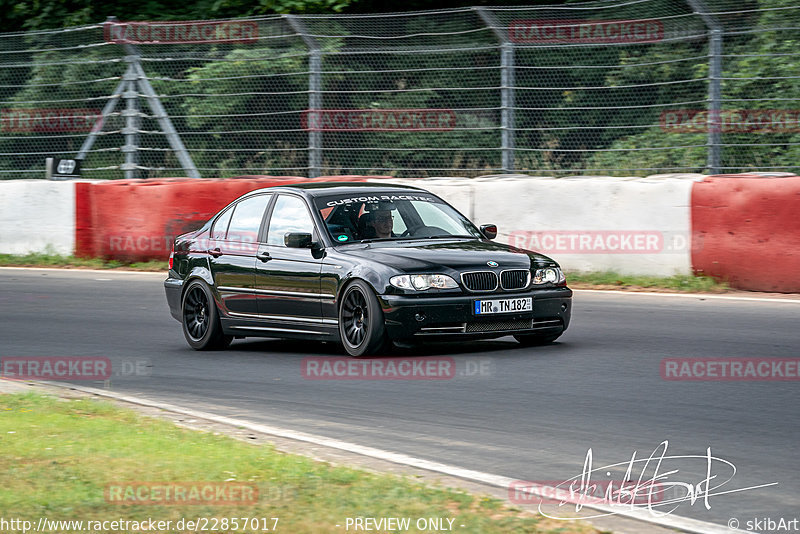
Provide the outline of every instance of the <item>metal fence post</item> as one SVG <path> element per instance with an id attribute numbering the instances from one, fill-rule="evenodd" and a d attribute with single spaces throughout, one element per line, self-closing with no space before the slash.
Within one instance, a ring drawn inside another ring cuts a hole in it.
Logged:
<path id="1" fill-rule="evenodd" d="M 473 7 L 484 23 L 491 29 L 501 44 L 501 124 L 501 138 L 502 168 L 504 172 L 513 172 L 515 168 L 514 154 L 515 150 L 515 61 L 514 46 L 504 26 L 501 26 L 494 14 L 483 7 Z"/>
<path id="2" fill-rule="evenodd" d="M 724 28 L 717 18 L 710 14 L 702 0 L 686 0 L 693 11 L 701 17 L 709 30 L 709 75 L 708 98 L 709 104 L 707 126 L 708 130 L 707 139 L 708 153 L 707 166 L 711 174 L 719 174 L 721 168 L 722 150 L 721 127 L 721 119 L 720 114 L 721 110 L 722 44 Z"/>
<path id="3" fill-rule="evenodd" d="M 140 63 L 137 60 L 133 65 L 135 70 L 138 75 L 138 83 L 140 89 L 147 99 L 147 102 L 169 143 L 181 165 L 189 177 L 194 178 L 201 178 L 200 174 L 168 115 L 159 98 L 149 81 Z"/>
<path id="4" fill-rule="evenodd" d="M 315 178 L 321 175 L 322 161 L 322 131 L 317 126 L 319 121 L 314 118 L 316 113 L 322 110 L 322 70 L 321 65 L 322 59 L 321 48 L 317 40 L 311 36 L 304 23 L 294 15 L 283 15 L 289 25 L 302 39 L 309 50 L 309 105 L 307 126 L 309 130 L 308 145 L 309 152 L 308 159 L 308 178 Z"/>
<path id="5" fill-rule="evenodd" d="M 501 100 L 502 142 L 503 156 L 502 167 L 507 172 L 513 172 L 515 168 L 515 86 L 514 50 L 512 42 L 506 42 L 502 44 L 501 65 Z"/>
<path id="6" fill-rule="evenodd" d="M 138 104 L 139 90 L 144 94 L 150 108 L 187 175 L 192 178 L 202 178 L 187 150 L 148 79 L 139 60 L 140 54 L 137 48 L 130 44 L 123 44 L 126 55 L 125 61 L 129 64 L 121 81 L 103 108 L 100 127 L 91 131 L 82 145 L 76 159 L 84 159 L 88 154 L 105 122 L 114 111 L 120 97 L 126 101 L 126 108 L 119 113 L 125 117 L 125 126 L 122 130 L 126 144 L 121 148 L 126 160 L 121 167 L 126 179 L 135 178 L 138 170 L 138 141 L 141 115 Z M 107 23 L 116 22 L 116 17 L 107 17 Z"/>
<path id="7" fill-rule="evenodd" d="M 138 158 L 139 122 L 138 93 L 136 85 L 136 74 L 134 68 L 129 68 L 125 73 L 123 78 L 127 83 L 124 91 L 122 97 L 126 104 L 125 108 L 122 110 L 121 115 L 125 117 L 125 125 L 122 131 L 125 140 L 122 149 L 124 156 L 124 164 L 120 167 L 123 171 L 125 179 L 134 179 L 137 177 L 138 163 Z M 135 59 L 129 55 L 126 60 L 131 66 Z"/>
<path id="8" fill-rule="evenodd" d="M 710 62 L 709 75 L 709 102 L 710 111 L 708 144 L 709 148 L 708 163 L 709 170 L 713 174 L 719 174 L 721 170 L 722 133 L 721 128 L 721 89 L 722 67 L 722 46 L 723 32 L 721 28 L 716 28 L 711 31 L 709 47 Z"/>
<path id="9" fill-rule="evenodd" d="M 130 59 L 130 63 L 136 76 L 135 86 L 143 93 L 152 112 L 154 117 L 159 124 L 172 149 L 188 176 L 192 178 L 202 178 L 161 102 L 149 81 L 139 59 L 141 55 L 136 46 L 129 44 L 124 44 L 123 46 Z"/>

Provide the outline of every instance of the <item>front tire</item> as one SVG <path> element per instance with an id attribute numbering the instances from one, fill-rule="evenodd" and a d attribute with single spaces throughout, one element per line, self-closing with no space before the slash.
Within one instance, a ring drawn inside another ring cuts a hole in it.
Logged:
<path id="1" fill-rule="evenodd" d="M 342 344 L 345 350 L 350 356 L 359 357 L 370 355 L 388 346 L 388 342 L 382 310 L 375 294 L 367 284 L 360 280 L 355 280 L 345 288 L 340 299 L 339 314 L 339 331 Z"/>
<path id="2" fill-rule="evenodd" d="M 219 314 L 209 287 L 203 281 L 194 280 L 189 283 L 184 293 L 182 301 L 182 321 L 184 335 L 189 345 L 196 350 L 219 350 L 227 348 L 234 337 L 223 334 L 219 318 Z"/>

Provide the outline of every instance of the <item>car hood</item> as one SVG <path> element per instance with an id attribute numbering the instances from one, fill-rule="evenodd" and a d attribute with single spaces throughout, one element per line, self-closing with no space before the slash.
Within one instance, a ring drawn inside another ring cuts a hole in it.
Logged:
<path id="1" fill-rule="evenodd" d="M 365 260 L 378 262 L 405 271 L 415 272 L 436 270 L 446 267 L 459 271 L 493 268 L 500 269 L 529 269 L 534 265 L 538 267 L 555 266 L 556 262 L 546 256 L 533 252 L 486 240 L 462 239 L 447 240 L 443 239 L 429 240 L 421 240 L 377 242 L 365 244 L 355 244 L 337 248 L 339 252 Z M 488 267 L 487 262 L 497 262 L 497 267 Z"/>

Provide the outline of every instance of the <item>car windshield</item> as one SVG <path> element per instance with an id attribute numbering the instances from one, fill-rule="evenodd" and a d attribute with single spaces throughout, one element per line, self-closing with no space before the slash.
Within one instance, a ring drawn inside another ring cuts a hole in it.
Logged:
<path id="1" fill-rule="evenodd" d="M 451 238 L 459 237 L 473 239 L 482 237 L 479 230 L 468 220 L 439 198 L 425 192 L 411 192 L 407 193 L 395 192 L 372 191 L 359 194 L 322 196 L 315 199 L 315 205 L 326 225 L 328 232 L 335 243 L 366 242 L 384 240 Z"/>

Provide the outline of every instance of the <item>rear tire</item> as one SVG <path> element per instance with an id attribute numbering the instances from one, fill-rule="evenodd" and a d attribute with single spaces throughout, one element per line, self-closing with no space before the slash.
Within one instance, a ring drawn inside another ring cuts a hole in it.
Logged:
<path id="1" fill-rule="evenodd" d="M 523 347 L 540 346 L 550 344 L 560 337 L 563 333 L 563 331 L 557 334 L 550 334 L 546 335 L 536 334 L 530 334 L 514 335 L 514 337 Z"/>
<path id="2" fill-rule="evenodd" d="M 182 323 L 184 336 L 191 347 L 196 350 L 221 350 L 227 348 L 231 343 L 233 336 L 224 335 L 220 322 L 218 311 L 209 287 L 205 282 L 195 279 L 190 282 L 184 293 L 182 301 Z"/>
<path id="3" fill-rule="evenodd" d="M 345 350 L 350 356 L 357 357 L 372 355 L 390 346 L 386 332 L 383 313 L 375 293 L 366 283 L 360 280 L 355 280 L 344 289 L 341 295 L 339 310 L 339 331 L 342 344 Z"/>

